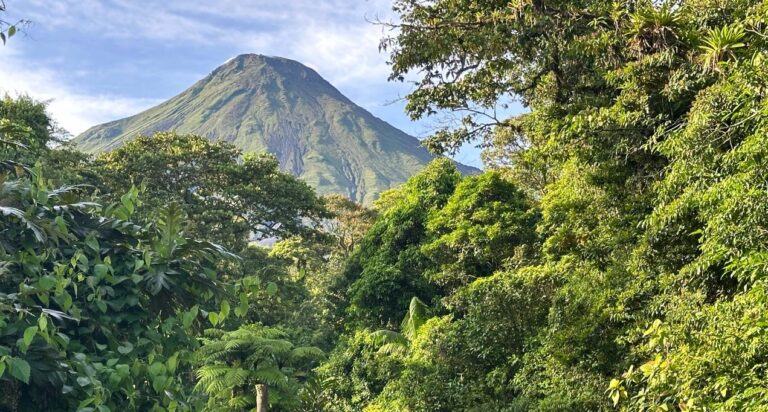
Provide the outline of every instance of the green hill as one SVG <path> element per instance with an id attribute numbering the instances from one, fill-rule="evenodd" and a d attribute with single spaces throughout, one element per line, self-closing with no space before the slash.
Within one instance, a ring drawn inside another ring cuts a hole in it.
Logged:
<path id="1" fill-rule="evenodd" d="M 74 139 L 74 143 L 82 150 L 93 153 L 114 149 L 138 135 L 147 135 L 157 131 L 175 130 L 180 133 L 193 133 L 217 140 L 226 140 L 246 152 L 268 151 L 277 155 L 282 168 L 305 180 L 321 193 L 341 193 L 359 202 L 370 203 L 383 191 L 404 182 L 434 158 L 415 138 L 399 130 L 356 105 L 313 70 L 297 62 L 283 58 L 246 54 L 232 59 L 182 93 L 159 105 L 133 116 L 93 127 Z M 473 168 L 461 166 L 464 172 L 471 173 Z"/>

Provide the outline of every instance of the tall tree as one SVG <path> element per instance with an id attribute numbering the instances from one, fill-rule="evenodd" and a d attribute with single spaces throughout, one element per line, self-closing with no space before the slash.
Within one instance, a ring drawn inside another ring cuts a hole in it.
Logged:
<path id="1" fill-rule="evenodd" d="M 94 169 L 98 175 L 98 184 L 108 195 L 117 189 L 136 185 L 144 190 L 143 207 L 139 209 L 140 215 L 148 215 L 169 202 L 178 202 L 187 213 L 190 233 L 201 235 L 237 250 L 242 249 L 250 239 L 262 239 L 275 236 L 283 237 L 308 231 L 310 221 L 327 215 L 322 203 L 308 185 L 280 171 L 275 157 L 263 155 L 242 155 L 235 147 L 225 142 L 212 142 L 200 136 L 158 133 L 150 137 L 138 137 L 119 149 L 104 154 L 95 160 Z"/>
<path id="2" fill-rule="evenodd" d="M 371 327 L 395 328 L 403 317 L 413 296 L 418 296 L 428 302 L 438 296 L 436 287 L 424 274 L 431 264 L 420 248 L 428 240 L 427 223 L 429 213 L 444 206 L 460 179 L 460 175 L 453 163 L 446 159 L 437 159 L 395 192 L 386 195 L 389 203 L 348 261 L 339 288 L 348 289 L 350 311 L 354 317 Z"/>

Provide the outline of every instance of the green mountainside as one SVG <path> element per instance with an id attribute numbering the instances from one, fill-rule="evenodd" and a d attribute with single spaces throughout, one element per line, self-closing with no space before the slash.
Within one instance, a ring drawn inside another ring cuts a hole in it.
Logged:
<path id="1" fill-rule="evenodd" d="M 79 149 L 92 153 L 107 151 L 118 147 L 136 136 L 171 130 L 201 135 L 213 140 L 226 140 L 246 152 L 268 151 L 278 157 L 282 169 L 298 176 L 316 188 L 319 193 L 340 193 L 362 203 L 370 203 L 384 190 L 397 186 L 422 169 L 433 157 L 415 138 L 399 130 L 356 105 L 313 70 L 295 61 L 283 58 L 246 54 L 232 59 L 182 93 L 159 105 L 133 116 L 93 127 L 73 140 Z M 463 172 L 471 173 L 474 168 L 461 166 Z"/>

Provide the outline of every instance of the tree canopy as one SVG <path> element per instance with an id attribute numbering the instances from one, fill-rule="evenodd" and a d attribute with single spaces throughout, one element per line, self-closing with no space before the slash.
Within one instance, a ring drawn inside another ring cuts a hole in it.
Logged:
<path id="1" fill-rule="evenodd" d="M 141 187 L 144 193 L 144 210 L 148 213 L 169 202 L 178 202 L 192 219 L 190 231 L 234 248 L 242 248 L 249 240 L 294 234 L 308 230 L 307 220 L 325 217 L 323 205 L 308 185 L 279 170 L 277 159 L 269 155 L 244 155 L 232 145 L 224 142 L 212 142 L 200 136 L 179 134 L 168 132 L 134 139 L 120 148 L 102 155 L 95 160 L 93 168 L 98 177 L 98 185 L 107 193 L 114 193 L 117 188 L 134 186 Z"/>
<path id="2" fill-rule="evenodd" d="M 394 3 L 400 18 L 381 46 L 390 53 L 393 80 L 414 81 L 407 109 L 414 119 L 452 111 L 461 114 L 463 124 L 437 132 L 427 143 L 435 152 L 451 152 L 468 140 L 481 144 L 490 172 L 463 180 L 442 193 L 422 186 L 428 200 L 412 210 L 422 211 L 391 225 L 401 230 L 418 221 L 418 249 L 403 241 L 378 249 L 355 268 L 359 277 L 351 283 L 351 306 L 380 320 L 383 298 L 401 308 L 382 319 L 392 332 L 413 294 L 429 300 L 432 315 L 406 353 L 380 363 L 397 365 L 381 377 L 361 408 L 353 396 L 346 405 L 353 410 L 612 410 L 759 410 L 767 404 L 760 371 L 765 367 L 764 289 L 765 223 L 764 105 L 767 9 L 761 1 L 537 1 L 399 0 Z M 382 197 L 384 212 L 374 231 L 410 203 L 407 189 Z M 510 117 L 498 115 L 514 100 L 526 107 L 526 113 Z M 384 283 L 376 290 L 372 279 L 400 279 L 397 285 L 432 285 L 429 290 Z M 383 258 L 403 255 L 412 259 L 405 265 Z M 334 398 L 345 392 L 338 384 L 328 391 Z M 363 285 L 376 292 L 356 297 Z M 366 253 L 366 239 L 356 253 Z M 400 267 L 416 269 L 403 276 Z M 331 359 L 344 355 L 345 345 Z M 348 384 L 359 386 L 356 375 Z"/>

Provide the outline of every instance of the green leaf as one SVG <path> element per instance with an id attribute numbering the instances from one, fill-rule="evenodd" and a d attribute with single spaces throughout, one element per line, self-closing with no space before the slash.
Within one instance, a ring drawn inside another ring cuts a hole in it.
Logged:
<path id="1" fill-rule="evenodd" d="M 108 274 L 109 268 L 107 265 L 101 264 L 97 264 L 95 265 L 94 266 L 94 274 L 99 277 L 102 278 Z"/>
<path id="2" fill-rule="evenodd" d="M 118 375 L 123 378 L 127 377 L 129 375 L 130 371 L 129 365 L 124 364 L 120 364 L 115 367 L 115 370 Z"/>
<path id="3" fill-rule="evenodd" d="M 131 193 L 127 193 L 122 196 L 121 197 L 121 203 L 126 210 L 126 211 L 129 215 L 133 213 L 134 209 L 134 205 Z"/>
<path id="4" fill-rule="evenodd" d="M 219 320 L 219 318 L 218 313 L 214 312 L 210 312 L 209 314 L 208 312 L 208 318 L 212 325 L 215 326 L 218 324 Z"/>
<path id="5" fill-rule="evenodd" d="M 192 324 L 198 314 L 199 308 L 196 304 L 190 310 L 185 312 L 182 316 L 182 324 L 185 329 L 189 328 Z"/>
<path id="6" fill-rule="evenodd" d="M 62 233 L 66 234 L 68 233 L 68 229 L 64 219 L 62 216 L 57 216 L 54 220 L 58 228 Z"/>
<path id="7" fill-rule="evenodd" d="M 237 307 L 236 307 L 234 311 L 236 315 L 236 316 L 241 317 L 245 316 L 247 314 L 249 307 L 248 297 L 247 294 L 243 293 L 239 295 L 239 303 Z"/>
<path id="8" fill-rule="evenodd" d="M 30 371 L 30 365 L 24 360 L 19 358 L 11 357 L 7 361 L 8 370 L 11 376 L 24 383 L 27 384 L 29 383 Z"/>
<path id="9" fill-rule="evenodd" d="M 150 364 L 149 370 L 150 374 L 154 377 L 160 376 L 165 374 L 166 370 L 166 368 L 164 364 L 160 362 L 154 362 L 151 366 Z"/>
<path id="10" fill-rule="evenodd" d="M 50 275 L 44 275 L 38 280 L 38 284 L 40 288 L 47 291 L 55 287 L 57 283 L 57 282 L 56 278 Z"/>
<path id="11" fill-rule="evenodd" d="M 222 320 L 226 319 L 228 316 L 230 312 L 230 305 L 229 301 L 225 299 L 221 303 L 221 310 L 219 315 L 221 319 Z"/>
<path id="12" fill-rule="evenodd" d="M 278 291 L 278 287 L 276 283 L 274 282 L 270 282 L 267 287 L 266 290 L 267 294 L 270 296 L 274 296 Z"/>
<path id="13" fill-rule="evenodd" d="M 99 242 L 93 237 L 89 237 L 85 239 L 85 241 L 86 245 L 96 252 L 99 252 L 100 250 Z"/>
<path id="14" fill-rule="evenodd" d="M 37 326 L 31 326 L 27 328 L 26 328 L 23 334 L 23 339 L 24 347 L 27 348 L 30 346 L 36 334 L 37 334 L 38 328 Z"/>
<path id="15" fill-rule="evenodd" d="M 17 32 L 17 28 L 14 26 L 10 26 L 7 31 L 7 37 L 9 38 L 13 37 L 16 33 Z"/>
<path id="16" fill-rule="evenodd" d="M 168 382 L 166 377 L 162 376 L 157 376 L 159 377 L 154 378 L 152 382 L 152 386 L 155 391 L 159 393 L 166 387 L 167 382 Z"/>
<path id="17" fill-rule="evenodd" d="M 130 342 L 126 342 L 122 345 L 118 346 L 117 351 L 118 349 L 118 352 L 124 355 L 129 353 L 133 350 L 133 346 Z"/>
<path id="18" fill-rule="evenodd" d="M 168 371 L 172 374 L 175 373 L 176 369 L 178 365 L 178 355 L 179 353 L 177 352 L 166 361 Z"/>

